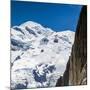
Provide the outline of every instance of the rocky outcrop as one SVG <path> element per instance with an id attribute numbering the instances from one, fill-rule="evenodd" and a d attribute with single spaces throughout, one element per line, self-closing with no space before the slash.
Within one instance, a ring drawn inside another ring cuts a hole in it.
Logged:
<path id="1" fill-rule="evenodd" d="M 80 18 L 78 22 L 77 28 L 75 36 L 75 40 L 72 48 L 72 52 L 66 67 L 66 71 L 65 71 L 63 76 L 59 78 L 56 84 L 56 86 L 61 86 L 76 85 L 86 85 L 87 83 L 87 6 L 83 6 L 81 11 Z"/>

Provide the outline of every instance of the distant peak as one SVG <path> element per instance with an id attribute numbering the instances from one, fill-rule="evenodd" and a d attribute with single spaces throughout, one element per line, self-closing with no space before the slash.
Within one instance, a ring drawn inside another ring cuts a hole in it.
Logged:
<path id="1" fill-rule="evenodd" d="M 66 30 L 66 32 L 75 32 L 71 30 L 70 30 Z"/>
<path id="2" fill-rule="evenodd" d="M 25 26 L 32 27 L 36 27 L 37 26 L 42 27 L 42 25 L 36 22 L 32 21 L 28 21 L 24 23 L 19 26 L 27 27 Z"/>
<path id="3" fill-rule="evenodd" d="M 67 33 L 73 33 L 75 31 L 69 30 L 65 30 L 60 32 Z"/>
<path id="4" fill-rule="evenodd" d="M 34 21 L 27 21 L 23 23 L 19 26 L 14 26 L 11 28 L 19 28 L 26 29 L 27 28 L 37 30 L 43 30 L 53 32 L 59 33 L 57 32 L 64 33 L 74 33 L 74 31 L 70 30 L 67 29 L 67 30 L 60 31 L 62 30 L 58 31 L 52 30 L 52 29 L 48 27 L 44 27 L 43 25 L 38 23 Z"/>

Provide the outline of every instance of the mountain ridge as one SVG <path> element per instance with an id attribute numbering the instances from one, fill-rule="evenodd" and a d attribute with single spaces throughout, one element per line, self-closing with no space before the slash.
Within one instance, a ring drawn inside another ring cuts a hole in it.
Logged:
<path id="1" fill-rule="evenodd" d="M 49 28 L 46 28 L 41 25 L 34 22 L 34 23 L 31 21 L 29 21 L 25 23 L 20 25 L 21 26 L 15 26 L 12 28 L 11 29 L 11 67 L 12 65 L 11 70 L 12 88 L 20 89 L 19 85 L 25 88 L 45 87 L 55 86 L 56 82 L 59 77 L 59 75 L 61 75 L 64 73 L 67 62 L 69 58 L 70 52 L 71 54 L 71 50 L 74 40 L 74 36 L 75 32 L 67 30 L 68 31 L 57 32 Z M 27 82 L 29 83 L 26 85 L 26 81 Z M 25 85 L 27 87 L 24 87 Z M 33 25 L 34 24 L 36 25 Z"/>

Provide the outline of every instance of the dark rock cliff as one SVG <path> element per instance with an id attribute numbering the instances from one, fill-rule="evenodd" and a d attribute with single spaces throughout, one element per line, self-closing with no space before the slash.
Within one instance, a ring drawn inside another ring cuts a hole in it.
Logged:
<path id="1" fill-rule="evenodd" d="M 56 84 L 56 86 L 62 86 L 77 85 L 86 85 L 87 83 L 87 6 L 83 6 L 81 11 L 80 16 L 77 27 L 76 31 L 74 45 L 73 43 L 71 55 L 67 64 L 66 69 L 63 76 L 59 78 Z"/>

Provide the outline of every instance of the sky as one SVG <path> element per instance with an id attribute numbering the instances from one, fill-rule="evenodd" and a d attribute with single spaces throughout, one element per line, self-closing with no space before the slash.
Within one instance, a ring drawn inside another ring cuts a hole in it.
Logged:
<path id="1" fill-rule="evenodd" d="M 57 4 L 53 3 L 55 4 L 47 3 L 34 2 L 16 1 L 11 1 L 11 27 L 14 26 L 19 25 L 27 21 L 33 21 L 39 23 L 45 27 L 48 27 L 54 30 L 55 31 L 71 30 L 74 31 L 76 30 L 76 28 L 78 21 L 80 13 L 82 6 L 80 5 L 64 4 Z"/>

